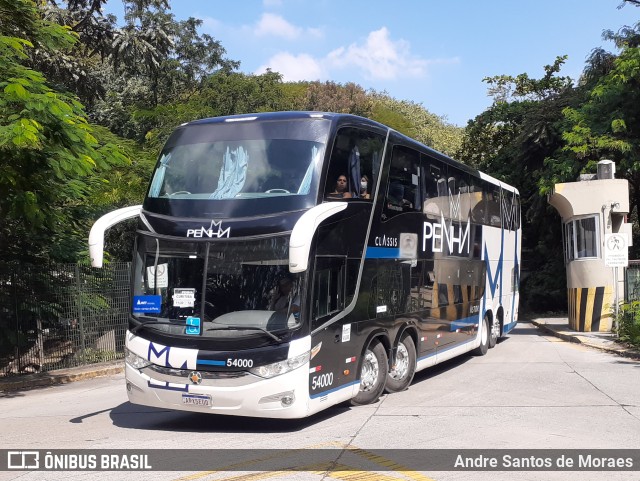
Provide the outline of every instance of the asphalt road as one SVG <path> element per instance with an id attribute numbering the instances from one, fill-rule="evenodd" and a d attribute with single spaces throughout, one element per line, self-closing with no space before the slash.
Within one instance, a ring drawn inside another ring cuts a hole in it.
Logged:
<path id="1" fill-rule="evenodd" d="M 465 356 L 417 374 L 412 386 L 406 391 L 382 397 L 378 404 L 362 407 L 337 406 L 306 420 L 291 421 L 228 417 L 169 411 L 128 404 L 122 374 L 29 391 L 0 394 L 0 449 L 24 450 L 73 449 L 168 449 L 167 456 L 198 449 L 209 449 L 212 457 L 218 449 L 241 449 L 249 458 L 260 449 L 330 448 L 335 456 L 333 469 L 315 465 L 303 455 L 297 460 L 303 472 L 253 471 L 256 465 L 240 463 L 233 471 L 133 472 L 52 472 L 0 471 L 0 480 L 18 479 L 22 481 L 67 479 L 96 480 L 221 480 L 248 481 L 265 479 L 326 480 L 537 480 L 640 480 L 640 462 L 636 471 L 497 471 L 421 471 L 393 464 L 399 462 L 393 449 L 430 450 L 438 449 L 465 450 L 553 449 L 558 457 L 569 450 L 640 449 L 640 362 L 623 358 L 544 335 L 529 323 L 523 323 L 484 357 Z M 363 469 L 350 465 L 353 455 L 371 465 Z"/>

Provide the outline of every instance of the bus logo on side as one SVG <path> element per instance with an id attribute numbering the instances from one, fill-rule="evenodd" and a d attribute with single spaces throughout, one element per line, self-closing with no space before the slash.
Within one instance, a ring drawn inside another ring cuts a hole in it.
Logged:
<path id="1" fill-rule="evenodd" d="M 223 230 L 222 221 L 216 222 L 212 220 L 209 228 L 202 227 L 198 229 L 188 229 L 187 232 L 186 237 L 202 238 L 206 236 L 210 238 L 230 238 L 230 226 Z M 218 229 L 214 231 L 214 227 Z"/>
<path id="2" fill-rule="evenodd" d="M 455 244 L 457 244 L 457 253 L 462 255 L 463 248 L 468 255 L 470 248 L 469 241 L 470 223 L 470 219 L 463 230 L 462 224 L 456 225 L 451 222 L 447 225 L 443 216 L 441 216 L 441 223 L 423 222 L 423 243 L 422 250 L 426 252 L 427 246 L 427 240 L 432 238 L 432 252 L 443 252 L 445 244 L 445 240 L 449 252 L 453 253 Z"/>

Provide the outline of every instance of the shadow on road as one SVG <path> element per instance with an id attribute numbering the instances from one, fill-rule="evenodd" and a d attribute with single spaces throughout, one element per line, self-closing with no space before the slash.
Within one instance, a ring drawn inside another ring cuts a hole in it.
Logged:
<path id="1" fill-rule="evenodd" d="M 284 433 L 300 431 L 308 427 L 351 409 L 348 405 L 337 405 L 308 418 L 296 420 L 278 419 L 269 419 L 235 416 L 225 416 L 213 414 L 176 411 L 136 405 L 126 402 L 111 410 L 110 417 L 114 425 L 122 428 L 133 429 L 204 433 Z M 82 418 L 91 416 L 87 415 Z"/>

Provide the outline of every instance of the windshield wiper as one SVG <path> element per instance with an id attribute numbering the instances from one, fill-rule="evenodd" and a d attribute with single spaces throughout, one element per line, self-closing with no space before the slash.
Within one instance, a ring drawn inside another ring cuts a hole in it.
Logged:
<path id="1" fill-rule="evenodd" d="M 213 323 L 219 325 L 223 327 L 216 327 L 207 329 L 207 331 L 222 330 L 255 330 L 260 331 L 268 335 L 272 338 L 278 342 L 283 342 L 283 340 L 269 331 L 263 328 L 255 326 L 230 325 L 224 324 Z"/>
<path id="2" fill-rule="evenodd" d="M 161 321 L 154 318 L 149 317 L 145 316 L 140 316 L 140 317 L 149 320 L 143 321 L 139 321 L 135 320 L 140 323 L 133 328 L 129 331 L 134 334 L 143 327 L 150 324 L 159 325 L 171 325 L 176 326 L 176 325 L 180 326 L 182 325 L 175 322 L 169 321 Z"/>

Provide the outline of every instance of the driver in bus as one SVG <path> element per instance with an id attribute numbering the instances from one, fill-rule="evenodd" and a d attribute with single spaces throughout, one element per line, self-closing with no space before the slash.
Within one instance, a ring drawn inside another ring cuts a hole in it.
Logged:
<path id="1" fill-rule="evenodd" d="M 269 310 L 286 313 L 289 308 L 289 304 L 291 304 L 289 312 L 295 315 L 300 311 L 300 302 L 299 295 L 292 296 L 293 283 L 292 279 L 288 277 L 280 279 L 277 286 L 274 290 L 269 305 Z"/>
<path id="2" fill-rule="evenodd" d="M 335 188 L 333 192 L 327 194 L 327 199 L 341 199 L 352 198 L 352 194 L 348 191 L 347 184 L 347 179 L 346 175 L 342 174 L 337 177 Z"/>

